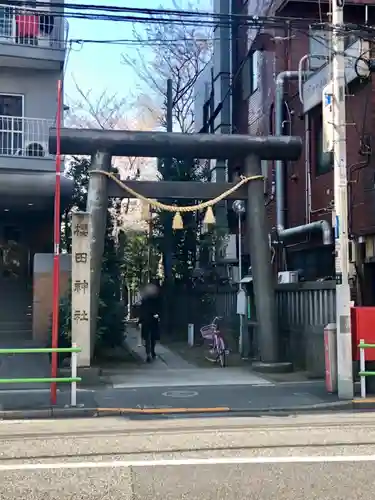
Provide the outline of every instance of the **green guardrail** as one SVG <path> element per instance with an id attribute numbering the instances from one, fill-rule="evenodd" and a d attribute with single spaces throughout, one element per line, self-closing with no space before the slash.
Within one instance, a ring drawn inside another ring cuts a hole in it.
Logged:
<path id="1" fill-rule="evenodd" d="M 366 349 L 375 349 L 375 344 L 370 344 L 365 342 L 361 340 L 358 346 L 360 353 L 360 371 L 359 371 L 361 390 L 361 397 L 364 398 L 366 397 L 366 377 L 375 376 L 375 371 L 367 371 L 365 366 L 366 362 L 366 358 L 365 353 Z"/>
<path id="2" fill-rule="evenodd" d="M 77 382 L 81 382 L 82 378 L 77 376 L 77 354 L 81 352 L 81 348 L 74 345 L 72 347 L 66 348 L 10 348 L 0 348 L 0 355 L 36 354 L 57 353 L 69 353 L 72 355 L 71 364 L 71 377 L 38 377 L 16 378 L 0 378 L 0 384 L 25 383 L 71 383 L 71 406 L 76 406 L 77 392 Z"/>

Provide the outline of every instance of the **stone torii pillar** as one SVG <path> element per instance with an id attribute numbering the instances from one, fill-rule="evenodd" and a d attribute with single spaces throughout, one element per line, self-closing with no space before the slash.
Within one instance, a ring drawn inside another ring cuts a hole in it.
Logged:
<path id="1" fill-rule="evenodd" d="M 92 234 L 90 251 L 91 255 L 90 268 L 91 285 L 90 289 L 91 293 L 90 316 L 91 357 L 93 356 L 95 345 L 95 338 L 99 305 L 99 298 L 101 274 L 98 270 L 100 270 L 104 249 L 108 203 L 108 185 L 107 178 L 102 175 L 90 175 L 88 189 L 86 210 L 91 216 L 91 234 Z M 94 170 L 99 169 L 108 172 L 110 171 L 112 157 L 109 153 L 103 152 L 97 152 L 91 156 L 91 165 L 90 170 Z"/>
<path id="2" fill-rule="evenodd" d="M 61 133 L 61 154 L 90 155 L 94 156 L 94 165 L 97 170 L 108 171 L 111 156 L 159 157 L 221 159 L 238 158 L 242 156 L 246 161 L 248 176 L 262 175 L 260 160 L 295 160 L 299 158 L 302 148 L 301 138 L 284 136 L 256 137 L 241 135 L 188 134 L 177 133 L 109 130 L 73 129 L 62 128 Z M 260 179 L 249 182 L 247 187 L 240 189 L 227 198 L 247 200 L 247 226 L 254 281 L 255 300 L 258 316 L 258 331 L 262 362 L 271 363 L 278 361 L 278 333 L 275 304 L 275 298 L 270 256 L 266 211 L 264 202 L 263 181 Z M 92 282 L 96 291 L 93 295 L 92 309 L 98 311 L 98 298 L 100 282 L 101 261 L 105 234 L 105 220 L 108 196 L 130 198 L 129 194 L 122 191 L 120 187 L 102 174 L 94 173 L 90 181 L 88 199 L 88 208 L 96 220 L 93 225 L 92 251 L 94 256 L 92 271 Z M 216 183 L 151 181 L 126 181 L 127 185 L 148 198 L 161 199 L 194 199 L 205 200 L 214 198 L 232 187 L 232 183 Z M 56 154 L 56 129 L 50 129 L 49 152 Z M 97 322 L 93 317 L 92 325 L 93 333 Z"/>

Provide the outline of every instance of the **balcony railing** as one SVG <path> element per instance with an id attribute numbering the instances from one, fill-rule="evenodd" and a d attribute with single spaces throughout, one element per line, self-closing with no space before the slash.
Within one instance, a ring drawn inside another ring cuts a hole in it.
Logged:
<path id="1" fill-rule="evenodd" d="M 48 151 L 48 147 L 49 129 L 55 126 L 55 120 L 7 116 L 0 116 L 0 156 L 14 156 L 38 158 L 52 158 Z"/>
<path id="2" fill-rule="evenodd" d="M 68 34 L 68 24 L 66 20 L 50 14 L 48 10 L 43 11 L 34 9 L 0 4 L 0 43 L 8 43 L 17 45 L 50 49 L 61 50 L 65 48 Z"/>

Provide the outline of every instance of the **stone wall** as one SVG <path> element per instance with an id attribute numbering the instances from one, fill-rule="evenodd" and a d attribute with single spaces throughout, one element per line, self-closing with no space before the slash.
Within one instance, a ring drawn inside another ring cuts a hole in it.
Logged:
<path id="1" fill-rule="evenodd" d="M 33 339 L 39 342 L 48 343 L 50 333 L 52 314 L 53 284 L 53 254 L 45 253 L 38 253 L 34 255 L 33 276 L 33 322 L 32 327 L 33 335 Z M 67 254 L 60 254 L 60 297 L 67 293 L 70 281 L 71 269 L 71 255 Z"/>

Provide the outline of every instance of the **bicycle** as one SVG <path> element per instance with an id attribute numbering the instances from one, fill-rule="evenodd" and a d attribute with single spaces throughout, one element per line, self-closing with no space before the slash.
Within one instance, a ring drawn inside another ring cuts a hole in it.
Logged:
<path id="1" fill-rule="evenodd" d="M 222 335 L 218 326 L 217 322 L 223 318 L 215 317 L 211 324 L 203 326 L 200 330 L 201 335 L 204 340 L 208 340 L 212 342 L 210 345 L 210 353 L 214 355 L 215 357 L 214 361 L 215 363 L 219 362 L 221 367 L 225 367 L 227 363 L 227 357 L 229 354 L 229 350 L 226 348 L 224 339 Z M 213 359 L 206 358 L 211 361 Z"/>

